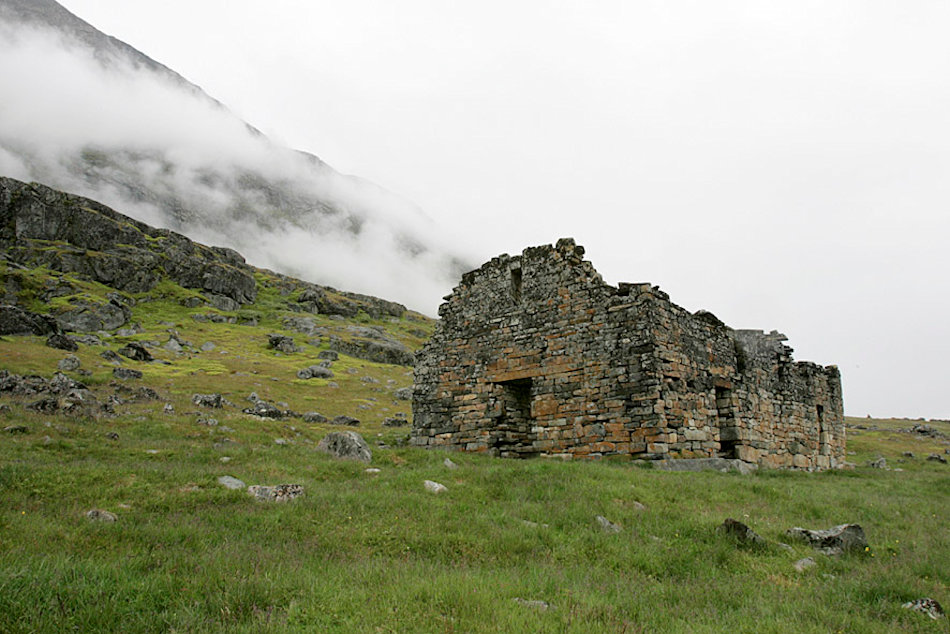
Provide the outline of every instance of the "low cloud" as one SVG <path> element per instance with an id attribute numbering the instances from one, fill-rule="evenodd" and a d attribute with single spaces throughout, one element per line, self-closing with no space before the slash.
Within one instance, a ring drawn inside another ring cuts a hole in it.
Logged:
<path id="1" fill-rule="evenodd" d="M 116 58 L 104 64 L 89 48 L 50 31 L 22 25 L 0 24 L 0 75 L 8 89 L 0 105 L 0 172 L 7 176 L 38 181 L 92 198 L 145 222 L 185 233 L 194 239 L 237 249 L 252 263 L 342 289 L 382 296 L 433 315 L 439 298 L 449 290 L 462 266 L 436 226 L 418 208 L 367 182 L 338 173 L 314 157 L 276 145 L 208 97 L 171 78 Z"/>

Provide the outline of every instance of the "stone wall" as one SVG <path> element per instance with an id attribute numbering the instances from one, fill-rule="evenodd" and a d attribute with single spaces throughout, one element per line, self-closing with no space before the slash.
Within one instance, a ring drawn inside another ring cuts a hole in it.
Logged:
<path id="1" fill-rule="evenodd" d="M 525 250 L 520 257 L 500 256 L 465 276 L 440 309 L 441 322 L 432 338 L 417 356 L 412 444 L 491 453 L 509 457 L 556 456 L 568 458 L 622 455 L 651 459 L 725 456 L 772 467 L 827 468 L 843 462 L 845 437 L 838 369 L 794 362 L 781 334 L 731 330 L 707 311 L 693 314 L 670 302 L 667 295 L 651 284 L 606 285 L 571 239 Z"/>

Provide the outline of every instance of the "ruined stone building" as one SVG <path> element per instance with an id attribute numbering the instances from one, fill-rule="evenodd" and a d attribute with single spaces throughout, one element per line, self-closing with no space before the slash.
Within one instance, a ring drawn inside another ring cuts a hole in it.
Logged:
<path id="1" fill-rule="evenodd" d="M 670 302 L 667 295 L 651 284 L 606 284 L 571 239 L 562 239 L 553 247 L 549 245 L 526 249 L 520 256 L 501 255 L 466 275 L 440 309 L 441 323 L 416 359 L 412 444 L 419 446 L 492 453 L 509 457 L 550 456 L 576 458 L 620 455 L 646 459 L 728 457 L 767 467 L 831 468 L 844 462 L 845 436 L 840 379 L 838 368 L 793 360 L 781 334 L 731 329 L 705 310 L 692 313 Z"/>

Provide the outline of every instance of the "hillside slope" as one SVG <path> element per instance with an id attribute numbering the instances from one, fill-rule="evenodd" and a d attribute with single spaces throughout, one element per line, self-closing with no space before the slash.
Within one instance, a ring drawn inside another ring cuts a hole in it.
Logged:
<path id="1" fill-rule="evenodd" d="M 365 180 L 341 174 L 315 156 L 276 144 L 186 79 L 123 42 L 107 36 L 51 0 L 0 0 L 0 39 L 5 51 L 0 58 L 0 76 L 4 77 L 5 96 L 0 108 L 0 175 L 42 182 L 102 201 L 148 223 L 182 232 L 197 240 L 236 248 L 256 263 L 309 280 L 392 297 L 430 312 L 464 267 L 440 229 L 414 205 Z"/>

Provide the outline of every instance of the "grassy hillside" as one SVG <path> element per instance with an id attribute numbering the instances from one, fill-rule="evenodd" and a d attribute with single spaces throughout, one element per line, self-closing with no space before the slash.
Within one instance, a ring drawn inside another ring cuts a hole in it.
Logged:
<path id="1" fill-rule="evenodd" d="M 340 355 L 329 379 L 297 379 L 296 370 L 316 363 L 332 337 L 351 338 L 358 327 L 376 327 L 414 349 L 432 329 L 433 321 L 411 314 L 374 320 L 363 311 L 348 319 L 288 311 L 288 288 L 260 271 L 257 303 L 232 312 L 182 306 L 194 292 L 168 282 L 134 298 L 132 321 L 142 326 L 136 335 L 103 337 L 103 346 L 79 345 L 80 369 L 66 374 L 90 386 L 101 402 L 116 394 L 115 415 L 77 416 L 36 412 L 26 407 L 36 397 L 1 395 L 0 432 L 0 632 L 122 631 L 557 632 L 947 632 L 947 624 L 901 608 L 901 603 L 926 596 L 950 605 L 950 467 L 925 458 L 950 446 L 945 438 L 906 433 L 914 421 L 848 420 L 852 470 L 822 473 L 764 472 L 750 476 L 716 473 L 666 473 L 635 462 L 512 461 L 405 448 L 406 427 L 383 427 L 384 419 L 410 413 L 409 401 L 396 399 L 395 390 L 411 385 L 411 369 Z M 270 420 L 241 413 L 251 392 L 283 409 L 360 418 L 358 430 L 374 448 L 372 464 L 336 460 L 314 449 L 321 437 L 341 427 L 294 418 Z M 866 553 L 833 558 L 784 537 L 788 527 L 825 528 L 847 522 L 861 523 L 872 546 Z M 0 370 L 50 377 L 67 353 L 47 347 L 42 337 L 0 337 Z M 283 504 L 266 504 L 216 483 L 225 474 L 251 484 L 301 483 L 305 496 Z M 132 341 L 152 342 L 156 363 L 121 362 L 144 373 L 142 380 L 113 381 L 113 364 L 100 355 Z M 54 310 L 68 298 L 43 296 L 58 273 L 19 270 L 21 300 Z M 715 531 L 727 516 L 744 521 L 774 545 L 746 548 Z M 222 393 L 234 406 L 206 410 L 191 403 L 193 393 Z M 302 351 L 288 354 L 268 348 L 269 333 L 292 335 Z M 101 300 L 110 289 L 68 278 L 70 292 Z M 305 335 L 286 328 L 287 317 L 312 318 L 317 334 Z M 116 514 L 115 523 L 92 522 L 84 514 L 95 507 Z M 171 330 L 190 345 L 181 353 L 163 349 Z M 235 324 L 194 320 L 196 313 L 234 317 Z M 424 480 L 440 481 L 449 491 L 436 495 L 424 490 Z M 620 533 L 603 532 L 596 515 L 622 526 Z M 158 400 L 135 398 L 143 384 L 159 392 Z M 807 556 L 817 565 L 799 573 L 792 564 Z M 864 466 L 883 455 L 891 471 Z M 950 423 L 933 422 L 933 428 L 950 435 Z M 449 454 L 457 469 L 442 464 Z"/>

